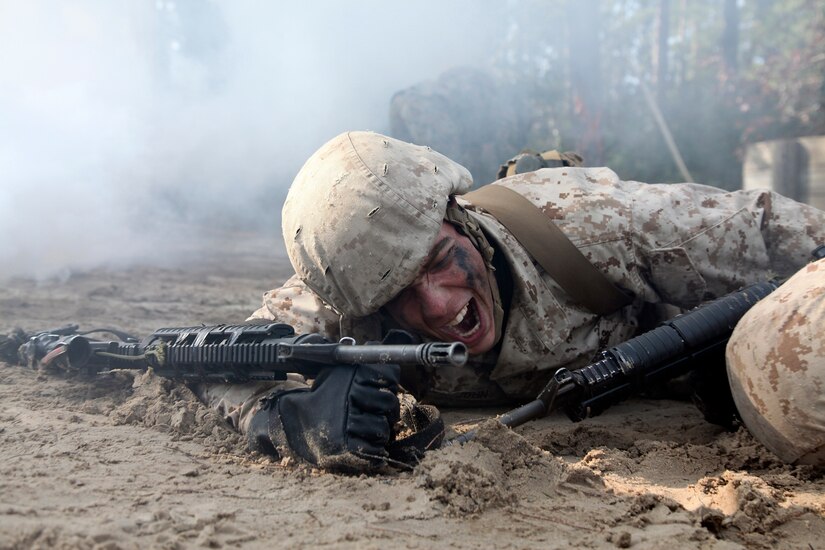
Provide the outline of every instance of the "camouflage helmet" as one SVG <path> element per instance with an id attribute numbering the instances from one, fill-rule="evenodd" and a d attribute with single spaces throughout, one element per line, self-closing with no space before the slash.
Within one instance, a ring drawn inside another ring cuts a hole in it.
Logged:
<path id="1" fill-rule="evenodd" d="M 414 145 L 372 132 L 349 132 L 340 135 L 325 144 L 309 158 L 293 181 L 282 210 L 282 229 L 287 252 L 295 271 L 308 287 L 341 314 L 358 318 L 375 312 L 414 280 L 425 260 L 442 223 L 450 196 L 468 191 L 472 185 L 472 177 L 466 168 L 427 147 Z"/>
<path id="2" fill-rule="evenodd" d="M 745 425 L 754 436 L 781 459 L 790 463 L 825 465 L 825 409 L 822 389 L 825 384 L 825 334 L 821 331 L 825 317 L 825 258 L 804 267 L 779 288 L 752 307 L 736 326 L 726 349 L 727 369 L 733 397 Z"/>

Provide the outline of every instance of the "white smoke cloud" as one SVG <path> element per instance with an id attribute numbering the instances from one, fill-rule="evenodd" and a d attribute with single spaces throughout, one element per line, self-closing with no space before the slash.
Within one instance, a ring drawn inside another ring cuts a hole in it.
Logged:
<path id="1" fill-rule="evenodd" d="M 315 2 L 290 4 L 243 1 L 173 0 L 148 2 L 0 0 L 0 276 L 18 275 L 49 276 L 62 271 L 98 265 L 173 258 L 175 251 L 170 234 L 189 239 L 197 230 L 242 227 L 278 234 L 280 202 L 292 177 L 312 151 L 334 135 L 348 129 L 388 130 L 388 102 L 394 92 L 458 65 L 485 66 L 493 53 L 505 6 L 492 0 Z"/>

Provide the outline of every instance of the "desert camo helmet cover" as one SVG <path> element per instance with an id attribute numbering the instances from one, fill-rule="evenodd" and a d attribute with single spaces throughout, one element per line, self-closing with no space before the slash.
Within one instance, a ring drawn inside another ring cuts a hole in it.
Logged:
<path id="1" fill-rule="evenodd" d="M 450 196 L 467 192 L 472 187 L 472 177 L 467 169 L 428 147 L 415 145 L 375 133 L 361 131 L 344 133 L 329 141 L 310 157 L 298 173 L 288 193 L 282 212 L 282 229 L 288 255 L 296 272 L 308 287 L 342 315 L 361 318 L 375 312 L 411 283 L 419 272 L 440 229 Z"/>

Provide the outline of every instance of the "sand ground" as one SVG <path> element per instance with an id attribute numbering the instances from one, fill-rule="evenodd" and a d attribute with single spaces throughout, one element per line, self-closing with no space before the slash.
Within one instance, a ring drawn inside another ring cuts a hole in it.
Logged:
<path id="1" fill-rule="evenodd" d="M 265 548 L 273 547 L 416 548 L 439 547 L 474 548 L 820 548 L 825 540 L 825 476 L 809 468 L 784 466 L 743 430 L 731 434 L 705 423 L 691 404 L 671 401 L 634 400 L 615 407 L 599 418 L 576 424 L 556 415 L 511 431 L 491 422 L 484 423 L 475 442 L 430 453 L 414 470 L 359 477 L 335 475 L 247 453 L 242 440 L 183 386 L 151 375 L 111 374 L 88 380 L 51 375 L 0 363 L 0 548 Z M 200 249 L 176 254 L 179 267 L 114 267 L 64 273 L 62 277 L 41 281 L 19 278 L 5 281 L 0 290 L 0 331 L 19 326 L 30 332 L 74 322 L 85 328 L 115 326 L 143 336 L 159 327 L 239 321 L 259 306 L 262 291 L 276 286 L 290 274 L 288 264 L 257 238 L 226 245 L 219 259 Z M 448 423 L 465 425 L 495 415 L 496 410 L 444 411 Z"/>

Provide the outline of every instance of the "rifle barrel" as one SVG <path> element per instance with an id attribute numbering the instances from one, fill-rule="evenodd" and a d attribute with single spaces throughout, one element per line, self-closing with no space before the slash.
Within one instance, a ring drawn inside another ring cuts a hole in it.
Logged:
<path id="1" fill-rule="evenodd" d="M 441 366 L 462 366 L 466 363 L 468 355 L 466 347 L 463 343 L 455 342 L 451 343 L 428 343 L 416 345 L 382 345 L 340 346 L 336 349 L 335 356 L 336 362 L 351 364 L 384 364 L 417 365 L 436 367 Z"/>

